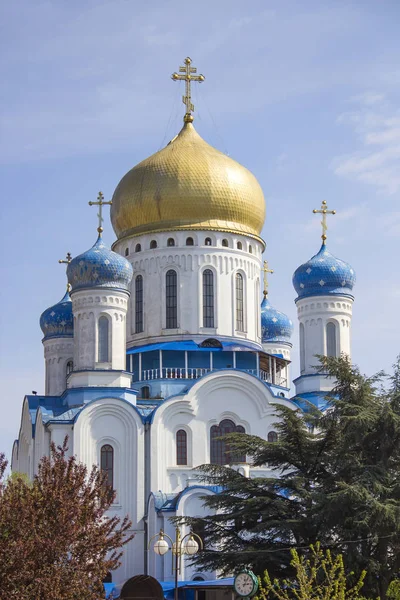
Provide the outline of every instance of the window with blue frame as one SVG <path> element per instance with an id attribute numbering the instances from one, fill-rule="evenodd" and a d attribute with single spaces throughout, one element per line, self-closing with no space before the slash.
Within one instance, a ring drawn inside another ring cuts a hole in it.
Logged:
<path id="1" fill-rule="evenodd" d="M 203 272 L 203 327 L 210 328 L 214 328 L 215 324 L 214 323 L 214 275 L 212 269 L 205 269 Z"/>
<path id="2" fill-rule="evenodd" d="M 135 333 L 143 332 L 143 279 L 142 275 L 138 275 L 135 279 Z"/>
<path id="3" fill-rule="evenodd" d="M 177 320 L 177 272 L 171 269 L 166 274 L 166 329 L 175 329 L 178 327 Z"/>

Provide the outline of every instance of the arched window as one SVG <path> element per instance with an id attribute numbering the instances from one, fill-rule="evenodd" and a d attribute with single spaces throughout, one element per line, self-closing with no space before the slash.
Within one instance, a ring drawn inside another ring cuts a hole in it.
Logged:
<path id="1" fill-rule="evenodd" d="M 253 251 L 252 247 L 253 246 L 249 245 L 249 253 L 252 253 Z"/>
<path id="2" fill-rule="evenodd" d="M 141 252 L 141 244 L 139 243 L 137 244 L 136 244 L 135 248 L 135 252 Z"/>
<path id="3" fill-rule="evenodd" d="M 129 249 L 128 246 L 125 250 L 125 256 L 129 256 Z"/>
<path id="4" fill-rule="evenodd" d="M 98 362 L 105 363 L 110 361 L 109 354 L 109 321 L 107 317 L 101 316 L 98 321 Z"/>
<path id="5" fill-rule="evenodd" d="M 267 438 L 268 442 L 277 442 L 278 440 L 278 436 L 277 432 L 273 431 L 270 431 L 268 434 Z"/>
<path id="6" fill-rule="evenodd" d="M 216 425 L 212 426 L 210 432 L 210 463 L 213 464 L 225 465 L 240 462 L 246 462 L 246 456 L 231 452 L 227 443 L 224 439 L 217 439 L 230 433 L 245 433 L 243 426 L 236 426 L 233 421 L 226 419 Z"/>
<path id="7" fill-rule="evenodd" d="M 300 345 L 300 367 L 301 373 L 304 373 L 305 369 L 305 335 L 304 324 L 300 323 L 299 329 Z"/>
<path id="8" fill-rule="evenodd" d="M 152 240 L 150 243 L 150 249 L 154 249 L 157 248 L 157 242 L 156 240 Z"/>
<path id="9" fill-rule="evenodd" d="M 142 275 L 138 275 L 135 279 L 135 333 L 143 332 L 143 279 Z"/>
<path id="10" fill-rule="evenodd" d="M 182 429 L 177 431 L 176 436 L 176 465 L 187 465 L 187 434 L 185 430 Z"/>
<path id="11" fill-rule="evenodd" d="M 144 399 L 149 399 L 150 397 L 150 390 L 149 386 L 143 386 L 141 389 L 141 398 Z"/>
<path id="12" fill-rule="evenodd" d="M 188 237 L 186 240 L 186 246 L 192 246 L 194 245 L 194 241 L 192 237 Z"/>
<path id="13" fill-rule="evenodd" d="M 205 269 L 203 272 L 203 327 L 210 328 L 214 328 L 214 275 L 211 269 Z"/>
<path id="14" fill-rule="evenodd" d="M 244 296 L 243 281 L 243 277 L 240 273 L 236 273 L 236 282 L 235 288 L 236 286 L 236 331 L 244 331 Z"/>
<path id="15" fill-rule="evenodd" d="M 228 247 L 229 245 L 228 241 L 227 239 L 223 239 L 222 242 L 222 246 L 224 247 Z"/>
<path id="16" fill-rule="evenodd" d="M 101 446 L 101 470 L 105 473 L 107 477 L 106 481 L 106 485 L 113 488 L 114 484 L 114 451 L 112 446 L 108 444 Z"/>
<path id="17" fill-rule="evenodd" d="M 337 331 L 335 323 L 329 321 L 326 326 L 326 338 L 327 352 L 327 356 L 333 357 L 337 357 L 337 337 L 336 333 Z"/>
<path id="18" fill-rule="evenodd" d="M 237 249 L 242 250 L 242 242 L 238 241 L 237 244 Z"/>
<path id="19" fill-rule="evenodd" d="M 66 365 L 66 374 L 67 378 L 68 376 L 73 370 L 73 361 L 71 360 L 69 360 Z"/>
<path id="20" fill-rule="evenodd" d="M 173 270 L 169 270 L 166 274 L 166 329 L 177 329 L 177 273 Z"/>
<path id="21" fill-rule="evenodd" d="M 175 245 L 175 240 L 172 238 L 168 238 L 167 242 L 167 246 L 170 247 L 176 246 Z"/>

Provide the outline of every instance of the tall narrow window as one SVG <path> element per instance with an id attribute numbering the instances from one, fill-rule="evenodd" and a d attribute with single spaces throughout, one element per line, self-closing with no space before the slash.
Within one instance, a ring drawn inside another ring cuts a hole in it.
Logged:
<path id="1" fill-rule="evenodd" d="M 242 250 L 242 243 L 243 242 L 239 241 L 237 243 L 237 249 Z"/>
<path id="2" fill-rule="evenodd" d="M 101 363 L 109 362 L 109 321 L 107 317 L 101 316 L 98 321 L 98 362 L 103 362 Z"/>
<path id="3" fill-rule="evenodd" d="M 194 241 L 192 237 L 188 237 L 186 240 L 186 246 L 192 246 L 194 245 Z"/>
<path id="4" fill-rule="evenodd" d="M 135 248 L 135 252 L 141 252 L 141 244 L 139 243 L 137 244 L 136 244 Z"/>
<path id="5" fill-rule="evenodd" d="M 125 256 L 129 256 L 129 249 L 128 246 L 125 250 Z"/>
<path id="6" fill-rule="evenodd" d="M 186 431 L 181 429 L 177 431 L 176 436 L 176 465 L 187 465 L 187 435 Z"/>
<path id="7" fill-rule="evenodd" d="M 166 274 L 166 329 L 177 329 L 177 273 L 173 270 L 169 270 Z"/>
<path id="8" fill-rule="evenodd" d="M 157 248 L 157 242 L 156 240 L 152 240 L 150 243 L 150 249 L 154 249 Z"/>
<path id="9" fill-rule="evenodd" d="M 205 237 L 205 244 L 206 246 L 210 246 L 212 245 L 212 241 L 211 238 L 207 237 L 206 239 Z"/>
<path id="10" fill-rule="evenodd" d="M 66 383 L 68 379 L 68 378 L 70 374 L 73 370 L 73 361 L 71 360 L 69 360 L 66 365 Z"/>
<path id="11" fill-rule="evenodd" d="M 236 275 L 236 331 L 244 331 L 244 305 L 243 282 L 243 276 L 238 272 Z"/>
<path id="12" fill-rule="evenodd" d="M 138 275 L 135 280 L 135 333 L 143 332 L 143 279 L 142 275 Z"/>
<path id="13" fill-rule="evenodd" d="M 327 356 L 333 357 L 337 357 L 337 350 L 336 329 L 336 325 L 332 322 L 328 322 L 326 326 L 326 338 L 327 352 Z"/>
<path id="14" fill-rule="evenodd" d="M 150 397 L 150 390 L 149 386 L 143 386 L 141 389 L 141 398 L 144 399 L 149 399 Z"/>
<path id="15" fill-rule="evenodd" d="M 106 481 L 106 485 L 113 488 L 114 484 L 114 451 L 112 446 L 108 444 L 101 446 L 101 470 L 105 473 L 107 477 Z"/>
<path id="16" fill-rule="evenodd" d="M 230 451 L 229 446 L 223 438 L 219 439 L 223 436 L 233 432 L 240 433 L 245 433 L 243 426 L 236 426 L 233 421 L 226 419 L 216 425 L 212 426 L 210 432 L 210 464 L 217 464 L 221 465 L 230 464 L 234 462 L 246 462 L 246 457 Z"/>
<path id="17" fill-rule="evenodd" d="M 203 327 L 210 328 L 214 328 L 214 283 L 213 279 L 214 277 L 213 273 L 211 269 L 207 269 L 203 271 Z"/>
<path id="18" fill-rule="evenodd" d="M 305 369 L 305 332 L 303 323 L 300 323 L 299 331 L 300 341 L 300 367 L 301 373 L 304 373 Z"/>

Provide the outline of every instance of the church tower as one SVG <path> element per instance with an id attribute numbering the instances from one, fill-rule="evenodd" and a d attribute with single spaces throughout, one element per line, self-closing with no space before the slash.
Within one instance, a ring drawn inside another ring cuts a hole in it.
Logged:
<path id="1" fill-rule="evenodd" d="M 352 292 L 355 281 L 355 272 L 349 264 L 335 257 L 327 250 L 326 241 L 326 214 L 335 214 L 335 211 L 328 211 L 327 203 L 323 201 L 321 208 L 312 212 L 322 214 L 322 245 L 318 253 L 301 266 L 297 268 L 293 276 L 293 284 L 297 294 L 296 302 L 299 325 L 300 355 L 300 377 L 294 381 L 297 395 L 312 392 L 326 392 L 332 389 L 333 381 L 315 368 L 319 364 L 316 355 L 321 355 L 339 357 L 342 353 L 351 357 L 351 327 L 352 309 L 354 298 Z"/>
<path id="2" fill-rule="evenodd" d="M 103 195 L 99 192 L 98 201 L 90 203 L 99 206 L 99 217 L 98 238 L 93 247 L 71 260 L 67 268 L 67 274 L 71 287 L 72 310 L 74 321 L 74 369 L 69 380 L 69 387 L 75 387 L 99 385 L 117 387 L 130 387 L 131 377 L 125 373 L 126 329 L 126 317 L 128 309 L 129 288 L 132 277 L 132 268 L 129 262 L 106 246 L 102 239 L 102 206 L 107 203 L 103 201 Z"/>

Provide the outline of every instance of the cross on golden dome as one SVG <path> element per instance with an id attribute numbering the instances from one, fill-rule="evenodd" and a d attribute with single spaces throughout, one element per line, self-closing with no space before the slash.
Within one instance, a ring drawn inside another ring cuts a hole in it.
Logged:
<path id="1" fill-rule="evenodd" d="M 264 288 L 263 293 L 265 298 L 268 294 L 268 274 L 271 274 L 275 272 L 269 268 L 268 261 L 264 259 L 262 271 L 264 272 Z"/>
<path id="2" fill-rule="evenodd" d="M 184 122 L 189 123 L 193 122 L 193 118 L 192 113 L 194 110 L 194 106 L 191 101 L 191 81 L 203 82 L 205 79 L 204 75 L 195 75 L 197 72 L 197 68 L 191 66 L 192 61 L 190 57 L 187 57 L 184 61 L 185 65 L 179 67 L 179 73 L 175 72 L 170 76 L 174 81 L 178 81 L 182 80 L 185 81 L 185 95 L 181 98 L 186 107 L 186 112 L 184 118 Z"/>
<path id="3" fill-rule="evenodd" d="M 99 220 L 99 225 L 97 229 L 97 230 L 100 235 L 103 231 L 102 223 L 104 220 L 102 216 L 102 207 L 105 205 L 112 205 L 112 201 L 104 201 L 104 196 L 101 191 L 100 191 L 97 198 L 97 201 L 90 201 L 87 203 L 91 206 L 95 206 L 95 205 L 99 206 L 99 211 L 97 215 Z"/>
<path id="4" fill-rule="evenodd" d="M 328 206 L 326 200 L 322 201 L 321 210 L 313 209 L 313 213 L 316 214 L 322 214 L 322 219 L 321 223 L 322 227 L 322 235 L 321 237 L 323 241 L 324 246 L 327 238 L 326 232 L 328 228 L 327 225 L 327 215 L 330 214 L 335 215 L 337 211 L 333 210 L 328 210 Z"/>

